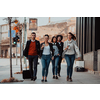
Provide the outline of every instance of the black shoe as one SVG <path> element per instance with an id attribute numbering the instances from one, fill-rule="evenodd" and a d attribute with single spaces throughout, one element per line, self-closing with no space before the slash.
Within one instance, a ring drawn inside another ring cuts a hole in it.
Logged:
<path id="1" fill-rule="evenodd" d="M 32 82 L 33 78 L 33 76 L 31 79 Z"/>
<path id="2" fill-rule="evenodd" d="M 44 79 L 42 79 L 41 82 L 44 82 Z"/>
<path id="3" fill-rule="evenodd" d="M 58 75 L 60 77 L 61 77 L 59 73 Z"/>
<path id="4" fill-rule="evenodd" d="M 53 76 L 53 79 L 55 79 L 55 76 Z"/>
<path id="5" fill-rule="evenodd" d="M 58 79 L 58 76 L 57 76 L 54 78 Z"/>
<path id="6" fill-rule="evenodd" d="M 47 82 L 47 80 L 44 81 Z"/>
<path id="7" fill-rule="evenodd" d="M 38 78 L 36 77 L 34 77 L 33 80 L 34 81 Z"/>

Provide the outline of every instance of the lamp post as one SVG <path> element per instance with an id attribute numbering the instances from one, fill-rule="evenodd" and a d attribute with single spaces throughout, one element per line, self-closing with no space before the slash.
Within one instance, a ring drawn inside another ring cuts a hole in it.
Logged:
<path id="1" fill-rule="evenodd" d="M 26 17 L 24 17 L 24 49 L 25 49 L 27 38 L 27 28 L 26 21 Z M 26 68 L 27 66 L 27 64 L 26 57 L 24 57 L 24 62 Z"/>
<path id="2" fill-rule="evenodd" d="M 12 17 L 8 17 L 9 26 L 10 36 L 10 77 L 12 77 L 12 40 L 11 27 L 11 21 Z"/>

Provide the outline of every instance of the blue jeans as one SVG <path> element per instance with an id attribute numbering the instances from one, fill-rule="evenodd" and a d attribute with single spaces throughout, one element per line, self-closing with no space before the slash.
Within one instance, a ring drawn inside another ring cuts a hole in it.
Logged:
<path id="1" fill-rule="evenodd" d="M 75 58 L 75 54 L 73 55 L 69 55 L 65 54 L 65 58 L 67 65 L 67 76 L 69 76 L 71 78 L 72 77 L 73 67 L 74 62 Z"/>
<path id="2" fill-rule="evenodd" d="M 54 60 L 52 60 L 52 71 L 53 75 L 57 75 L 58 68 L 57 68 L 59 60 L 59 56 L 54 56 Z"/>
<path id="3" fill-rule="evenodd" d="M 41 59 L 42 67 L 42 74 L 43 78 L 45 76 L 46 78 L 48 74 L 48 70 L 51 58 L 51 55 L 42 55 Z"/>
<path id="4" fill-rule="evenodd" d="M 28 55 L 29 65 L 30 72 L 31 76 L 31 78 L 36 77 L 37 73 L 37 67 L 38 59 L 38 55 L 34 56 Z M 34 70 L 33 72 L 33 68 L 34 66 Z M 33 66 L 33 64 L 34 64 L 34 65 Z"/>

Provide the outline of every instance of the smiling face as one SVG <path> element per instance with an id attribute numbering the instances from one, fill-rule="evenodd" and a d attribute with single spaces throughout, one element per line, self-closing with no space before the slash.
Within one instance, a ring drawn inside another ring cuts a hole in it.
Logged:
<path id="1" fill-rule="evenodd" d="M 48 36 L 44 36 L 44 41 L 47 42 L 48 42 L 49 38 Z"/>
<path id="2" fill-rule="evenodd" d="M 54 44 L 56 42 L 56 38 L 54 36 L 53 40 Z"/>
<path id="3" fill-rule="evenodd" d="M 61 37 L 60 36 L 56 39 L 59 41 L 61 41 Z"/>
<path id="4" fill-rule="evenodd" d="M 71 40 L 72 39 L 72 35 L 68 33 L 68 40 Z"/>

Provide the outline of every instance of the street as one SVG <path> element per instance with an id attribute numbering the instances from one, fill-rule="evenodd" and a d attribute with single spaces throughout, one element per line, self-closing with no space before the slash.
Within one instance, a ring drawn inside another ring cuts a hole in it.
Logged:
<path id="1" fill-rule="evenodd" d="M 13 77 L 17 78 L 15 79 L 22 80 L 24 81 L 22 82 L 17 82 L 5 83 L 1 83 L 0 84 L 99 84 L 100 82 L 100 76 L 95 74 L 95 75 L 88 72 L 73 72 L 73 82 L 67 82 L 66 79 L 67 74 L 66 73 L 66 67 L 67 69 L 66 65 L 67 67 L 66 63 L 62 63 L 61 78 L 60 76 L 58 80 L 54 79 L 52 79 L 52 66 L 50 62 L 49 70 L 48 79 L 47 77 L 48 81 L 49 82 L 43 82 L 43 83 L 41 82 L 42 74 L 42 68 L 40 58 L 39 60 L 40 64 L 38 66 L 37 76 L 37 80 L 36 81 L 32 81 L 29 79 L 27 79 L 23 80 L 23 77 L 22 79 L 22 74 L 14 74 L 15 72 L 19 72 L 20 70 L 20 59 L 18 59 L 18 65 L 16 65 L 16 59 L 12 59 L 12 69 Z M 3 59 L 0 59 L 0 82 L 1 82 L 2 79 L 6 79 L 10 77 L 10 68 L 9 64 L 10 66 L 9 62 L 10 63 L 9 59 L 5 58 L 1 58 Z M 22 64 L 23 66 L 23 70 L 25 70 L 25 68 L 24 64 Z"/>

